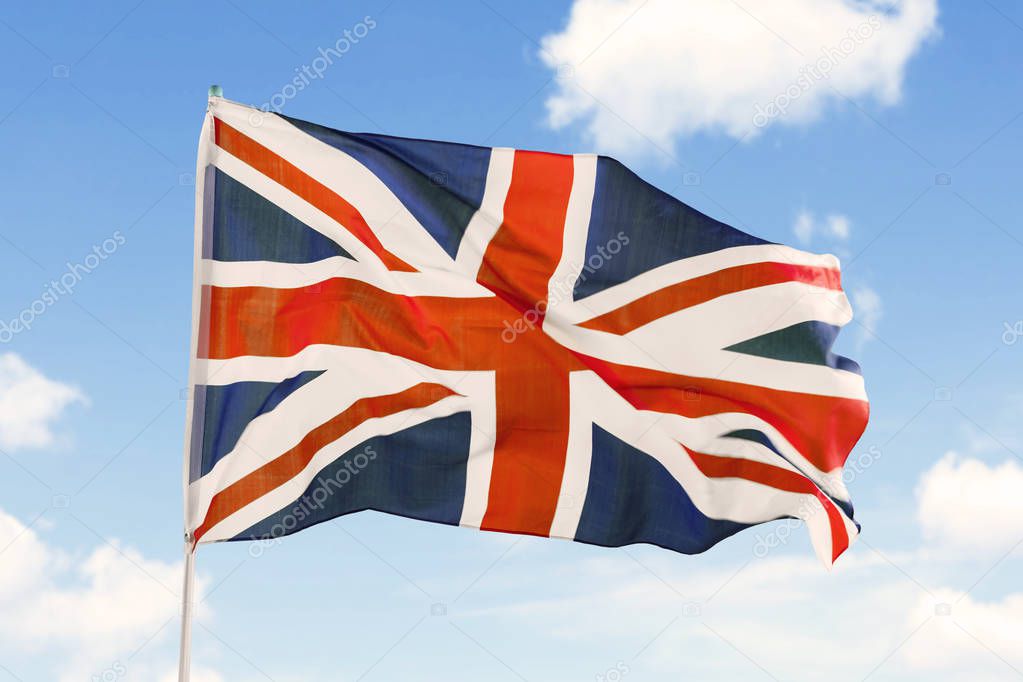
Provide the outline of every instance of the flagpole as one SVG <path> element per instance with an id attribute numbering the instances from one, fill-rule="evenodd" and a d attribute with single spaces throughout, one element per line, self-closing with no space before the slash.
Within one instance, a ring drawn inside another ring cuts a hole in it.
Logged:
<path id="1" fill-rule="evenodd" d="M 184 573 L 182 593 L 180 653 L 178 682 L 189 682 L 191 662 L 191 638 L 194 601 L 195 571 L 195 551 L 198 547 L 192 543 L 190 535 L 186 535 L 184 546 Z"/>
<path id="2" fill-rule="evenodd" d="M 181 646 L 178 657 L 178 682 L 188 682 L 191 678 L 191 633 L 195 607 L 195 554 L 198 546 L 188 529 L 191 518 L 188 512 L 188 489 L 192 419 L 194 415 L 189 414 L 185 421 L 184 489 L 185 509 L 184 568 L 184 576 L 181 587 Z M 195 268 L 202 253 L 201 246 L 203 193 L 203 186 L 201 182 L 203 166 L 206 162 L 202 152 L 203 146 L 202 141 L 199 145 L 199 154 L 195 172 Z M 190 394 L 195 381 L 192 375 L 197 348 L 198 321 L 193 317 L 198 315 L 198 310 L 195 295 L 198 279 L 197 268 L 192 280 L 192 330 L 191 359 L 189 363 L 188 389 Z M 224 89 L 217 85 L 211 85 L 208 94 L 207 102 L 216 97 L 224 97 Z M 205 135 L 209 124 L 209 102 L 207 108 L 207 121 L 203 128 Z"/>
<path id="3" fill-rule="evenodd" d="M 193 419 L 195 415 L 190 412 L 186 418 L 184 458 L 185 518 L 184 555 L 178 680 L 182 682 L 189 682 L 191 666 L 192 627 L 195 603 L 195 563 L 198 544 L 190 531 L 192 520 L 189 511 L 189 490 Z M 194 372 L 198 346 L 198 301 L 196 297 L 199 283 L 198 266 L 201 255 L 201 242 L 204 198 L 202 181 L 204 166 L 208 161 L 203 154 L 204 145 L 200 141 L 196 175 L 196 221 L 193 284 L 193 317 L 189 380 L 190 399 L 195 398 L 192 394 L 195 383 Z M 202 134 L 208 134 L 210 101 L 216 97 L 223 97 L 223 88 L 215 84 L 208 88 L 207 113 Z"/>

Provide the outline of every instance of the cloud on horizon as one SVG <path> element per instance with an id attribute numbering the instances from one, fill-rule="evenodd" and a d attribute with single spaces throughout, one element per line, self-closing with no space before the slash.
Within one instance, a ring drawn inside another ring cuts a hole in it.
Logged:
<path id="1" fill-rule="evenodd" d="M 1016 484 L 1023 471 L 1014 462 L 991 467 L 975 459 L 946 456 L 920 475 L 918 543 L 897 551 L 859 544 L 828 573 L 810 556 L 803 558 L 779 547 L 763 558 L 735 559 L 729 568 L 680 562 L 655 550 L 630 549 L 628 555 L 609 554 L 577 563 L 552 566 L 548 577 L 568 585 L 559 598 L 506 600 L 495 592 L 493 604 L 480 589 L 468 617 L 480 629 L 488 622 L 511 628 L 543 623 L 547 634 L 568 652 L 575 643 L 594 640 L 621 643 L 621 650 L 641 652 L 625 663 L 649 676 L 667 679 L 682 675 L 704 679 L 738 679 L 753 673 L 755 665 L 775 678 L 799 680 L 844 679 L 900 680 L 925 678 L 934 682 L 966 682 L 1014 678 L 1011 667 L 1023 667 L 1023 651 L 1015 644 L 1023 638 L 1023 593 L 1014 582 L 993 594 L 991 582 L 974 590 L 1000 558 L 1006 560 L 1005 574 L 1012 576 L 1018 558 L 1004 557 L 1005 550 L 963 552 L 960 545 L 936 540 L 930 527 L 944 519 L 923 519 L 940 502 L 950 515 L 961 510 L 973 536 L 985 535 L 991 498 L 1005 499 L 1004 486 L 984 488 L 994 475 L 1009 474 L 1006 486 Z M 527 576 L 517 575 L 511 566 L 487 581 L 502 593 L 528 594 Z M 1010 514 L 1018 542 L 1023 516 Z M 952 540 L 961 541 L 959 528 L 942 530 Z M 997 532 L 997 541 L 1013 537 L 1013 532 Z"/>
<path id="2" fill-rule="evenodd" d="M 41 656 L 52 666 L 52 678 L 64 681 L 99 678 L 113 674 L 117 680 L 152 679 L 172 664 L 145 656 L 128 660 L 149 639 L 175 635 L 180 603 L 181 562 L 161 562 L 115 541 L 97 546 L 83 555 L 72 554 L 45 540 L 36 529 L 0 509 L 0 548 L 4 548 L 0 571 L 0 638 L 7 653 L 4 663 L 17 672 L 13 651 L 26 657 Z"/>

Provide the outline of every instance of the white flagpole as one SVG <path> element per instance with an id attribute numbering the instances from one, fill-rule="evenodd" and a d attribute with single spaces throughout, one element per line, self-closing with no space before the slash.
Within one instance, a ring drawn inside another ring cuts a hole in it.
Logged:
<path id="1" fill-rule="evenodd" d="M 191 445 L 194 414 L 190 410 L 186 419 L 184 457 L 185 519 L 184 556 L 184 570 L 182 594 L 178 682 L 190 682 L 192 627 L 195 603 L 195 557 L 198 546 L 188 528 L 192 522 L 189 512 L 189 493 Z M 203 213 L 205 202 L 203 195 L 205 188 L 203 179 L 207 159 L 204 152 L 206 141 L 200 140 L 196 177 L 196 213 L 194 253 L 192 337 L 189 376 L 189 399 L 194 400 L 193 390 L 196 383 L 194 375 L 198 344 L 199 322 L 198 275 L 201 256 L 202 222 L 205 217 Z M 208 92 L 208 99 L 223 96 L 223 89 L 218 85 L 210 85 Z M 203 129 L 203 136 L 211 135 L 209 108 L 207 104 L 207 114 Z"/>
<path id="2" fill-rule="evenodd" d="M 184 573 L 182 595 L 180 652 L 178 682 L 189 682 L 190 677 L 191 651 L 191 637 L 194 601 L 195 569 L 195 551 L 198 547 L 192 543 L 190 537 L 186 536 L 184 547 Z"/>

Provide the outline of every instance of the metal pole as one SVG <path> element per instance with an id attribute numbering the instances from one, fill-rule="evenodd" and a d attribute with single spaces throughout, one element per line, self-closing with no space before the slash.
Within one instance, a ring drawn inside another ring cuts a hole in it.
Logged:
<path id="1" fill-rule="evenodd" d="M 195 555 L 198 547 L 187 528 L 189 523 L 188 504 L 188 492 L 190 445 L 189 432 L 194 426 L 191 421 L 195 415 L 191 415 L 186 423 L 184 467 L 186 518 L 186 529 L 184 541 L 184 559 L 179 660 L 178 682 L 190 682 L 192 626 L 194 612 L 195 566 Z M 223 97 L 223 88 L 215 83 L 208 88 L 208 98 Z M 193 320 L 192 364 L 195 360 L 197 325 Z M 202 201 L 197 201 L 197 235 L 201 233 L 198 228 Z M 199 188 L 203 187 L 197 182 L 197 197 L 201 196 Z M 190 389 L 194 383 L 190 371 Z M 197 172 L 197 178 L 202 177 L 199 168 Z M 196 243 L 198 260 L 198 236 Z M 199 315 L 194 309 L 193 314 Z"/>
<path id="2" fill-rule="evenodd" d="M 189 682 L 190 677 L 191 649 L 191 637 L 194 601 L 195 567 L 195 547 L 191 541 L 191 538 L 186 536 L 184 547 L 184 573 L 182 595 L 181 626 L 180 654 L 179 659 L 179 682 Z"/>

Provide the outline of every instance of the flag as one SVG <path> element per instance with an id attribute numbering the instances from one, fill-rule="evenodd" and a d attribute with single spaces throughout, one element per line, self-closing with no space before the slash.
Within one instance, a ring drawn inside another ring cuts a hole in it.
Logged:
<path id="1" fill-rule="evenodd" d="M 803 519 L 819 556 L 830 565 L 859 532 L 843 479 L 843 465 L 866 425 L 868 405 L 858 365 L 830 351 L 837 332 L 852 319 L 835 256 L 811 254 L 760 239 L 709 217 L 650 185 L 612 158 L 590 154 L 569 155 L 343 132 L 211 97 L 198 157 L 193 336 L 185 484 L 185 525 L 194 543 L 277 538 L 342 515 L 369 509 L 424 521 L 612 546 L 644 543 L 695 554 L 752 525 L 780 518 Z"/>

